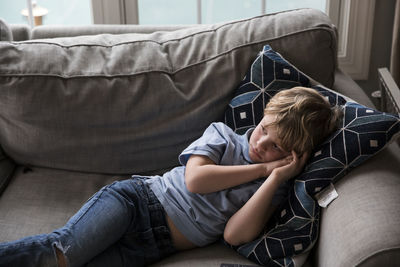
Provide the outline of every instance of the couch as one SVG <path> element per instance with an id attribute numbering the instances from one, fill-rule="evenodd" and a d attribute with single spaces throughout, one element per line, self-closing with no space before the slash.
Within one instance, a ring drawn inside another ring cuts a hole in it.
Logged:
<path id="1" fill-rule="evenodd" d="M 337 67 L 337 30 L 325 13 L 311 9 L 299 9 L 230 22 L 207 25 L 173 26 L 105 25 L 81 26 L 41 26 L 31 29 L 23 25 L 9 25 L 3 21 L 0 30 L 0 220 L 0 242 L 10 241 L 24 236 L 48 232 L 63 225 L 93 193 L 112 181 L 129 178 L 131 174 L 159 174 L 178 164 L 177 156 L 190 142 L 196 139 L 211 122 L 220 121 L 236 87 L 263 46 L 269 44 L 299 69 L 320 83 L 367 106 L 373 107 L 372 102 L 360 87 Z M 338 198 L 322 210 L 319 237 L 303 266 L 395 266 L 400 264 L 400 148 L 394 143 L 335 183 Z M 153 266 L 219 266 L 223 263 L 256 265 L 220 242 L 209 246 L 175 254 Z"/>

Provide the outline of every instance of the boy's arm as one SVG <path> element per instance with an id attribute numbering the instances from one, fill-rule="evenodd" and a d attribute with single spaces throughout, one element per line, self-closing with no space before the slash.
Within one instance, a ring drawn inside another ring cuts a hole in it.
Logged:
<path id="1" fill-rule="evenodd" d="M 280 184 L 300 173 L 303 168 L 308 157 L 308 155 L 304 155 L 300 158 L 292 151 L 293 158 L 292 162 L 284 166 L 274 169 L 271 174 L 251 198 L 247 201 L 245 205 L 234 214 L 228 221 L 224 231 L 224 240 L 230 244 L 235 246 L 252 241 L 257 237 L 264 228 L 267 222 L 275 209 L 271 204 L 273 196 Z"/>
<path id="2" fill-rule="evenodd" d="M 185 182 L 188 190 L 193 193 L 199 193 L 204 194 L 219 191 L 245 183 L 262 177 L 266 177 L 270 175 L 273 169 L 288 164 L 291 160 L 291 156 L 272 162 L 255 164 L 230 166 L 216 165 L 209 157 L 198 155 L 191 155 L 186 165 L 185 174 Z"/>

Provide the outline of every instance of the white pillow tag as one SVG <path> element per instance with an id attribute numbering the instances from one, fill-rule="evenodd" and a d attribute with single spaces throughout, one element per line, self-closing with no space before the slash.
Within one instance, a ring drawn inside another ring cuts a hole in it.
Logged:
<path id="1" fill-rule="evenodd" d="M 336 191 L 334 186 L 332 183 L 328 186 L 322 191 L 316 194 L 315 196 L 318 202 L 319 206 L 325 208 L 334 200 L 338 197 L 337 191 Z"/>

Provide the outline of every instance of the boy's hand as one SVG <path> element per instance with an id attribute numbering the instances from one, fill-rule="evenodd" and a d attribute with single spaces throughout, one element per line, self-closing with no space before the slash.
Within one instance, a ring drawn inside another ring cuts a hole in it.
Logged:
<path id="1" fill-rule="evenodd" d="M 293 155 L 289 155 L 284 158 L 277 160 L 271 162 L 261 163 L 264 167 L 265 168 L 263 177 L 268 177 L 272 172 L 274 169 L 290 164 L 293 160 Z"/>
<path id="2" fill-rule="evenodd" d="M 309 152 L 305 152 L 302 156 L 298 156 L 296 152 L 292 151 L 292 155 L 285 158 L 284 160 L 289 161 L 286 165 L 280 166 L 279 166 L 272 171 L 271 175 L 273 175 L 278 179 L 280 183 L 284 182 L 292 178 L 297 175 L 303 170 L 304 166 L 307 161 L 309 157 Z"/>

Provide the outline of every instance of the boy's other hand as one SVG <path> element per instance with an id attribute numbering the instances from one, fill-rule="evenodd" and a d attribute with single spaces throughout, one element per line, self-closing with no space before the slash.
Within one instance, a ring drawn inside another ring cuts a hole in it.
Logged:
<path id="1" fill-rule="evenodd" d="M 278 166 L 273 170 L 271 174 L 273 174 L 281 183 L 286 181 L 292 178 L 301 173 L 309 157 L 310 153 L 308 152 L 303 153 L 300 157 L 295 151 L 291 151 L 291 156 L 289 156 L 283 159 L 287 163 L 284 165 Z"/>
<path id="2" fill-rule="evenodd" d="M 269 162 L 264 163 L 260 163 L 265 167 L 265 171 L 264 176 L 267 177 L 271 174 L 273 170 L 277 168 L 282 167 L 289 164 L 293 161 L 293 155 L 289 155 L 281 159 Z"/>

